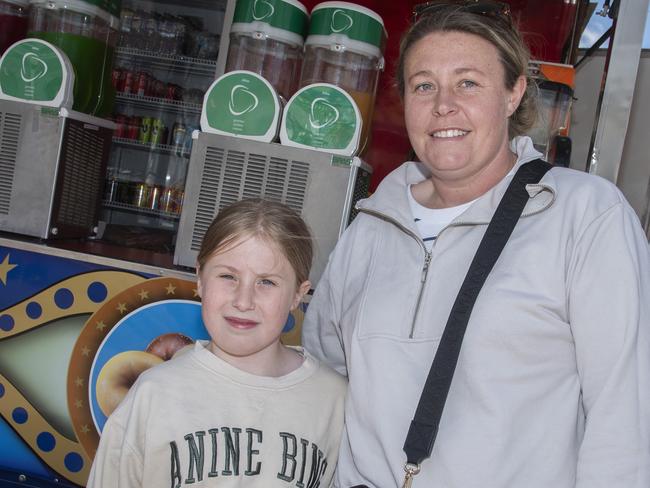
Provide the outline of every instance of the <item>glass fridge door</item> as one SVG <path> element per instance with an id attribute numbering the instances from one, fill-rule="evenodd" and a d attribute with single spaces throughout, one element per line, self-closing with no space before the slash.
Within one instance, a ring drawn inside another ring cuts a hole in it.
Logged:
<path id="1" fill-rule="evenodd" d="M 102 214 L 102 242 L 172 255 L 184 194 L 184 188 L 191 149 L 193 130 L 198 130 L 203 96 L 215 76 L 220 37 L 227 0 L 125 0 L 121 12 L 120 33 L 112 77 L 112 81 L 117 93 L 112 117 L 117 125 L 113 140 L 106 178 Z"/>

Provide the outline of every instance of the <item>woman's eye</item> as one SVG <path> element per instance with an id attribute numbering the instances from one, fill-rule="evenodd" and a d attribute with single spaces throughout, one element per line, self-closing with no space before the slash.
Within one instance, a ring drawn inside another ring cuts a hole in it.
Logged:
<path id="1" fill-rule="evenodd" d="M 218 275 L 219 278 L 226 280 L 234 280 L 235 278 L 234 276 L 230 274 L 224 274 L 226 273 Z"/>
<path id="2" fill-rule="evenodd" d="M 463 80 L 460 84 L 461 87 L 466 88 L 472 88 L 478 86 L 474 81 L 470 80 Z"/>
<path id="3" fill-rule="evenodd" d="M 265 286 L 274 286 L 277 284 L 273 281 L 268 279 L 262 279 L 261 281 L 260 279 L 260 284 L 264 285 Z"/>
<path id="4" fill-rule="evenodd" d="M 415 91 L 418 92 L 425 92 L 431 90 L 433 87 L 431 83 L 421 83 L 415 86 Z"/>

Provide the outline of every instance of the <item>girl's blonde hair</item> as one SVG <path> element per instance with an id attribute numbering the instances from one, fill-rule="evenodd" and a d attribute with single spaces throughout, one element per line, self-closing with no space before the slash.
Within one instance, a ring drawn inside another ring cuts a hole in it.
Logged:
<path id="1" fill-rule="evenodd" d="M 227 249 L 237 241 L 248 238 L 257 237 L 267 241 L 278 248 L 290 263 L 296 275 L 298 285 L 308 280 L 313 256 L 313 246 L 312 237 L 308 227 L 299 214 L 289 207 L 281 203 L 257 198 L 242 200 L 220 210 L 204 235 L 199 253 L 197 257 L 197 267 L 199 272 L 210 257 L 216 253 Z"/>

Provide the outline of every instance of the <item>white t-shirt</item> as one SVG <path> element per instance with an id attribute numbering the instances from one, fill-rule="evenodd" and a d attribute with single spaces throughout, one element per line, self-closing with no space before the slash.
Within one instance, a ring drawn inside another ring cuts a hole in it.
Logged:
<path id="1" fill-rule="evenodd" d="M 412 193 L 410 184 L 407 188 L 408 199 L 411 211 L 417 226 L 419 233 L 423 240 L 427 250 L 431 251 L 435 240 L 441 230 L 467 209 L 475 200 L 456 206 L 439 209 L 434 209 L 423 206 L 416 201 Z"/>

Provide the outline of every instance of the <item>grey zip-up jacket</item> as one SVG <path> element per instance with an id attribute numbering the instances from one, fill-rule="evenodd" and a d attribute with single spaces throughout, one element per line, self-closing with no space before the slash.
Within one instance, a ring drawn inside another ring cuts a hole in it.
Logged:
<path id="1" fill-rule="evenodd" d="M 617 188 L 604 179 L 569 169 L 554 168 L 537 184 L 528 186 L 530 199 L 508 243 L 480 293 L 469 322 L 432 456 L 423 463 L 422 472 L 414 478 L 413 488 L 650 488 L 650 271 L 648 243 L 636 215 Z M 453 302 L 488 223 L 512 176 L 508 176 L 476 201 L 441 232 L 429 254 L 418 234 L 407 200 L 407 186 L 429 177 L 423 164 L 408 162 L 398 168 L 383 180 L 375 194 L 359 203 L 360 213 L 341 238 L 311 301 L 303 326 L 303 343 L 308 350 L 349 377 L 345 429 L 334 487 L 345 488 L 358 484 L 379 488 L 401 487 L 405 457 L 401 448 Z M 519 156 L 517 166 L 539 157 L 528 137 L 514 138 L 512 146 Z"/>

